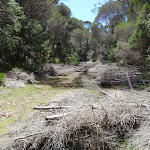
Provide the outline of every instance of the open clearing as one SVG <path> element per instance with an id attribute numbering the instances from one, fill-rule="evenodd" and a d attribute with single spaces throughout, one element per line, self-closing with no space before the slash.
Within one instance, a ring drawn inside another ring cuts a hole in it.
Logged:
<path id="1" fill-rule="evenodd" d="M 80 73 L 76 72 L 67 76 L 50 76 L 46 78 L 40 78 L 36 84 L 28 85 L 24 88 L 15 89 L 3 87 L 1 87 L 0 92 L 0 149 L 7 150 L 51 150 L 85 150 L 115 150 L 117 149 L 124 150 L 128 149 L 133 150 L 150 150 L 150 135 L 148 131 L 150 130 L 150 93 L 145 90 L 141 91 L 127 90 L 118 88 L 114 89 L 102 89 L 97 86 L 93 80 L 89 79 L 82 75 L 83 87 L 81 87 L 81 80 Z M 48 107 L 52 110 L 34 110 L 33 106 L 44 107 L 44 108 Z"/>
<path id="2" fill-rule="evenodd" d="M 27 87 L 19 89 L 1 88 L 0 93 L 0 135 L 2 135 L 8 132 L 9 126 L 9 125 L 26 118 L 33 112 L 33 106 L 38 105 L 45 105 L 49 102 L 57 95 L 64 92 L 70 90 L 68 89 L 57 89 L 50 87 L 52 86 L 44 85 L 28 85 Z"/>

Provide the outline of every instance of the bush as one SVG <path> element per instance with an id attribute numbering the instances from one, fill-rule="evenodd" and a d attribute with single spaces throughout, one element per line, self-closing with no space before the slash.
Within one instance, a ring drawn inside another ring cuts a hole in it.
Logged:
<path id="1" fill-rule="evenodd" d="M 65 62 L 68 64 L 77 65 L 78 63 L 77 58 L 73 55 L 69 55 L 71 56 L 66 57 Z"/>
<path id="2" fill-rule="evenodd" d="M 109 53 L 108 57 L 109 61 L 114 62 L 116 61 L 115 54 L 112 48 L 109 52 Z"/>
<path id="3" fill-rule="evenodd" d="M 3 84 L 4 80 L 6 76 L 4 73 L 0 73 L 0 85 Z"/>
<path id="4" fill-rule="evenodd" d="M 118 41 L 117 46 L 113 51 L 115 56 L 116 61 L 120 63 L 121 64 L 126 64 L 135 65 L 139 65 L 142 61 L 142 57 L 140 53 L 141 52 L 135 51 L 130 50 L 130 46 L 128 42 L 119 42 Z"/>

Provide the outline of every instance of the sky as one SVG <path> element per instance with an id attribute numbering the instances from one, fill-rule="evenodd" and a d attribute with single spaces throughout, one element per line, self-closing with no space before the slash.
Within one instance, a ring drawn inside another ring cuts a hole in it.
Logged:
<path id="1" fill-rule="evenodd" d="M 96 17 L 97 13 L 92 13 L 92 9 L 94 8 L 94 5 L 99 3 L 103 4 L 108 1 L 106 0 L 60 0 L 60 4 L 62 2 L 70 8 L 72 13 L 72 17 L 74 17 L 80 20 L 93 22 L 95 17 Z"/>

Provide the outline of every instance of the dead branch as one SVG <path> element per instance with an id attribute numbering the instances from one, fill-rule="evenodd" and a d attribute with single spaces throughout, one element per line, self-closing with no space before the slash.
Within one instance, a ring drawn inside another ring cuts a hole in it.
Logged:
<path id="1" fill-rule="evenodd" d="M 26 139 L 26 138 L 37 135 L 42 134 L 42 132 L 38 132 L 40 133 L 30 134 L 24 137 L 20 137 L 15 139 L 14 141 Z"/>
<path id="2" fill-rule="evenodd" d="M 53 120 L 61 118 L 67 115 L 67 113 L 62 114 L 56 115 L 48 116 L 44 119 L 49 120 Z"/>
<path id="3" fill-rule="evenodd" d="M 72 106 L 49 106 L 39 107 L 35 106 L 33 109 L 39 110 L 43 110 L 56 109 L 61 109 L 70 108 Z"/>
<path id="4" fill-rule="evenodd" d="M 108 95 L 106 96 L 113 98 L 111 99 L 116 99 L 114 97 L 106 92 L 99 88 L 99 89 L 104 95 Z"/>

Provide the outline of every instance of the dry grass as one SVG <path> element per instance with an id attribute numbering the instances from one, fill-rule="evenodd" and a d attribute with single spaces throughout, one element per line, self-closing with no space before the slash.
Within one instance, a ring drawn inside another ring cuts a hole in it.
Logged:
<path id="1" fill-rule="evenodd" d="M 143 59 L 141 53 L 138 51 L 132 51 L 130 48 L 130 46 L 128 42 L 123 41 L 119 41 L 117 44 L 117 46 L 114 50 L 115 58 L 118 63 L 122 64 L 137 65 L 141 64 L 141 63 Z"/>
<path id="2" fill-rule="evenodd" d="M 103 90 L 96 84 L 96 80 L 89 79 L 83 76 L 84 89 L 72 89 L 63 93 L 64 90 L 51 88 L 48 84 L 54 83 L 57 84 L 67 84 L 73 83 L 76 78 L 81 74 L 77 72 L 77 74 L 70 75 L 62 78 L 58 77 L 53 77 L 44 79 L 42 85 L 37 85 L 33 87 L 33 85 L 28 86 L 24 89 L 16 89 L 8 91 L 3 95 L 0 95 L 4 102 L 5 101 L 10 102 L 10 105 L 17 104 L 15 112 L 19 110 L 20 117 L 25 116 L 25 114 L 30 112 L 30 117 L 12 126 L 12 128 L 9 133 L 3 137 L 3 145 L 1 149 L 6 150 L 106 150 L 127 149 L 128 147 L 136 150 L 145 149 L 150 149 L 150 135 L 146 131 L 150 131 L 150 100 L 150 93 L 143 91 L 138 92 L 107 89 Z M 49 106 L 70 106 L 72 107 L 61 110 L 41 111 L 36 111 L 33 113 L 32 107 L 35 105 L 41 105 L 45 106 L 49 101 Z M 67 115 L 57 120 L 47 121 L 45 119 L 46 115 L 67 114 Z M 28 111 L 22 113 L 23 107 Z M 57 97 L 50 103 L 55 94 Z M 88 64 L 89 68 L 93 65 L 92 63 Z M 73 68 L 73 72 L 74 71 L 78 68 Z M 79 70 L 83 70 L 83 66 Z M 62 69 L 63 73 L 66 71 Z"/>
<path id="3" fill-rule="evenodd" d="M 134 146 L 134 149 L 137 150 L 141 150 L 141 149 L 145 150 L 149 150 L 150 148 L 150 131 L 149 133 L 150 129 L 150 115 L 149 118 L 143 122 L 140 128 L 135 132 L 134 133 L 132 137 L 129 141 L 128 145 L 130 146 L 130 145 Z"/>
<path id="4" fill-rule="evenodd" d="M 62 93 L 66 91 L 66 89 L 55 89 L 49 86 L 45 85 L 29 85 L 24 88 L 17 89 L 13 89 L 4 87 L 0 89 L 0 135 L 2 135 L 8 132 L 9 128 L 9 124 L 10 125 L 16 122 L 24 119 L 28 117 L 31 112 L 32 114 L 33 110 L 33 106 L 41 104 L 46 104 L 50 101 L 58 94 Z"/>
<path id="5" fill-rule="evenodd" d="M 35 81 L 35 77 L 33 73 L 32 74 L 28 74 L 22 70 L 20 69 L 15 69 L 11 71 L 10 70 L 7 74 L 7 76 L 4 80 L 4 84 L 6 87 L 13 88 L 23 88 L 27 85 L 24 84 L 30 84 L 34 82 Z"/>
<path id="6" fill-rule="evenodd" d="M 146 126 L 150 123 L 150 112 L 148 107 L 150 106 L 150 93 L 144 92 L 127 91 L 113 90 L 108 90 L 108 95 L 104 95 L 100 92 L 98 92 L 100 89 L 90 81 L 88 81 L 89 85 L 88 88 L 94 86 L 97 90 L 82 89 L 78 90 L 70 91 L 65 95 L 61 95 L 58 97 L 51 103 L 48 105 L 67 105 L 72 107 L 67 109 L 48 112 L 46 113 L 50 114 L 67 113 L 69 114 L 58 120 L 48 122 L 44 121 L 43 112 L 36 112 L 32 117 L 18 125 L 16 130 L 12 131 L 10 135 L 12 142 L 8 147 L 4 148 L 4 150 L 18 150 L 22 149 L 31 150 L 37 149 L 35 150 L 112 150 L 121 149 L 123 139 L 124 140 L 133 138 L 130 143 L 134 145 L 138 138 L 142 141 L 138 148 L 144 149 L 150 149 L 149 140 L 150 140 L 149 133 L 145 132 L 150 130 L 150 126 Z M 141 134 L 145 135 L 141 138 L 139 137 Z M 144 130 L 142 130 L 144 125 Z M 139 129 L 138 133 L 136 131 Z M 143 139 L 146 137 L 148 139 Z"/>

